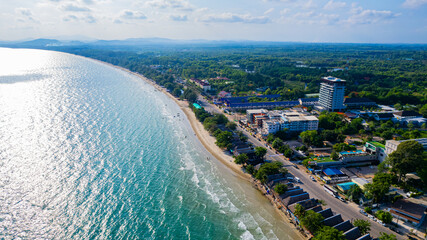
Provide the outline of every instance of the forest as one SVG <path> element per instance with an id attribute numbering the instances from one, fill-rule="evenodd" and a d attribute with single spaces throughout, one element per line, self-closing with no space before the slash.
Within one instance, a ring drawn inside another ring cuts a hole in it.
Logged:
<path id="1" fill-rule="evenodd" d="M 207 79 L 212 87 L 211 95 L 215 95 L 221 91 L 231 92 L 235 96 L 250 96 L 260 94 L 281 94 L 281 100 L 292 100 L 302 97 L 306 94 L 318 92 L 321 77 L 332 76 L 347 80 L 346 95 L 352 97 L 366 97 L 375 101 L 379 104 L 394 105 L 400 109 L 420 110 L 427 103 L 427 54 L 425 45 L 390 45 L 368 44 L 310 44 L 277 44 L 253 45 L 245 44 L 241 46 L 237 44 L 225 45 L 190 46 L 184 45 L 145 49 L 131 48 L 124 50 L 99 47 L 57 47 L 53 49 L 93 58 L 126 68 L 144 75 L 177 94 L 181 92 L 182 86 L 175 83 L 189 79 Z"/>

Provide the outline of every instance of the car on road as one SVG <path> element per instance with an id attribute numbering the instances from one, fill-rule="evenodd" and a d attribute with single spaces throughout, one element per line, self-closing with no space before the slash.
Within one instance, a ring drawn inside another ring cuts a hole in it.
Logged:
<path id="1" fill-rule="evenodd" d="M 312 176 L 310 176 L 310 178 L 311 180 L 316 182 L 316 179 Z"/>
<path id="2" fill-rule="evenodd" d="M 339 196 L 337 197 L 340 201 L 345 202 L 347 201 L 343 198 L 344 197 Z"/>

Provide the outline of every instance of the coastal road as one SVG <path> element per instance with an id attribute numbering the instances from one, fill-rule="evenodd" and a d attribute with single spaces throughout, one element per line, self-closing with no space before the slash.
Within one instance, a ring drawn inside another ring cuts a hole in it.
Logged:
<path id="1" fill-rule="evenodd" d="M 267 153 L 266 156 L 276 155 L 276 156 L 268 157 L 270 160 L 282 162 L 292 175 L 299 178 L 301 180 L 300 187 L 310 194 L 310 198 L 315 198 L 323 200 L 326 205 L 324 208 L 331 208 L 335 214 L 341 214 L 344 221 L 349 220 L 361 219 L 368 220 L 371 224 L 371 229 L 370 233 L 372 237 L 379 237 L 381 232 L 383 232 L 396 235 L 398 239 L 404 239 L 404 237 L 379 224 L 360 213 L 360 208 L 356 204 L 349 202 L 345 203 L 327 193 L 320 184 L 319 182 L 311 180 L 309 174 L 294 167 L 296 165 L 289 161 L 282 156 L 277 156 L 275 150 L 267 149 Z M 255 146 L 265 147 L 266 142 L 259 140 L 253 136 L 245 129 L 241 129 L 238 125 L 237 130 L 241 131 L 248 137 L 248 141 L 252 143 Z M 200 105 L 205 108 L 206 111 L 213 113 L 224 113 L 216 106 L 209 103 L 203 98 L 199 97 Z M 226 115 L 230 121 L 234 121 L 234 115 Z"/>

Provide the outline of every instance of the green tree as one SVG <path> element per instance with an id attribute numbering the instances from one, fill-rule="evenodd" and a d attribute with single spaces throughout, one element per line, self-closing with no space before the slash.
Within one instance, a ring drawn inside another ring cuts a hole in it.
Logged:
<path id="1" fill-rule="evenodd" d="M 358 201 L 361 196 L 363 192 L 361 188 L 357 185 L 355 184 L 351 186 L 347 193 L 347 194 L 349 197 L 349 199 L 356 202 L 357 201 L 358 203 Z"/>
<path id="2" fill-rule="evenodd" d="M 353 225 L 356 227 L 358 227 L 360 231 L 362 236 L 368 233 L 370 230 L 371 225 L 369 221 L 367 220 L 359 219 L 357 219 L 353 221 Z"/>
<path id="3" fill-rule="evenodd" d="M 322 142 L 318 133 L 316 130 L 308 130 L 310 131 L 305 131 L 300 133 L 300 136 L 304 144 L 306 144 L 310 146 L 321 146 L 322 144 Z"/>
<path id="4" fill-rule="evenodd" d="M 415 141 L 406 141 L 399 144 L 396 150 L 390 154 L 388 158 L 388 162 L 392 167 L 391 171 L 398 176 L 398 181 L 400 182 L 402 178 L 408 173 L 416 171 L 421 168 L 425 158 L 423 145 Z"/>
<path id="5" fill-rule="evenodd" d="M 252 175 L 254 175 L 256 171 L 253 165 L 250 164 L 245 167 L 245 168 L 248 173 Z"/>
<path id="6" fill-rule="evenodd" d="M 382 240 L 397 240 L 396 236 L 393 234 L 389 234 L 382 232 L 380 232 L 380 237 L 377 239 Z"/>
<path id="7" fill-rule="evenodd" d="M 305 208 L 301 205 L 297 203 L 295 207 L 294 215 L 298 217 L 298 218 L 302 218 L 305 214 Z"/>
<path id="8" fill-rule="evenodd" d="M 261 159 L 264 159 L 265 154 L 266 156 L 267 150 L 268 149 L 261 147 L 257 146 L 259 147 L 255 147 L 254 152 L 255 150 L 255 155 Z"/>
<path id="9" fill-rule="evenodd" d="M 322 221 L 324 220 L 323 216 L 319 213 L 317 213 L 312 210 L 307 210 L 304 215 L 300 221 L 301 225 L 306 228 L 306 229 L 312 233 L 314 233 L 318 230 L 319 230 L 322 225 Z"/>
<path id="10" fill-rule="evenodd" d="M 237 124 L 233 122 L 228 122 L 226 125 L 226 127 L 232 130 L 235 130 L 237 126 Z"/>
<path id="11" fill-rule="evenodd" d="M 387 224 L 392 222 L 393 216 L 391 215 L 392 214 L 386 211 L 380 210 L 376 212 L 376 217 L 385 223 L 387 223 Z"/>
<path id="12" fill-rule="evenodd" d="M 340 231 L 335 228 L 327 226 L 323 226 L 320 230 L 317 231 L 314 238 L 311 239 L 316 240 L 344 240 L 346 239 L 342 231 Z"/>
<path id="13" fill-rule="evenodd" d="M 284 143 L 283 142 L 280 138 L 275 138 L 275 139 L 272 144 L 272 147 L 277 149 L 278 148 L 281 146 L 283 146 Z"/>
<path id="14" fill-rule="evenodd" d="M 172 94 L 176 97 L 180 97 L 181 95 L 181 89 L 179 88 L 174 88 L 174 91 L 173 89 Z"/>
<path id="15" fill-rule="evenodd" d="M 364 185 L 365 189 L 365 196 L 369 199 L 373 198 L 374 202 L 378 202 L 382 200 L 386 193 L 388 193 L 390 187 L 392 182 L 392 175 L 385 173 L 377 172 L 374 177 L 372 183 L 369 183 Z"/>
<path id="16" fill-rule="evenodd" d="M 275 192 L 280 195 L 285 193 L 287 191 L 288 187 L 287 185 L 279 183 L 280 184 L 276 184 L 276 186 L 274 188 Z"/>
<path id="17" fill-rule="evenodd" d="M 357 149 L 355 146 L 346 144 L 347 143 L 338 143 L 334 144 L 333 148 L 336 152 L 349 151 L 353 151 Z"/>
<path id="18" fill-rule="evenodd" d="M 232 133 L 231 133 L 227 131 L 223 131 L 222 133 L 217 136 L 217 138 L 216 145 L 221 148 L 226 148 L 230 147 L 232 138 Z"/>
<path id="19" fill-rule="evenodd" d="M 192 90 L 188 88 L 186 90 L 185 88 L 183 95 L 182 95 L 184 99 L 188 100 L 191 104 L 192 103 L 196 102 L 197 98 L 197 93 Z"/>
<path id="20" fill-rule="evenodd" d="M 267 137 L 267 140 L 265 140 L 269 143 L 271 143 L 275 140 L 275 136 L 273 134 L 269 134 Z"/>
<path id="21" fill-rule="evenodd" d="M 331 154 L 331 158 L 334 160 L 338 160 L 339 156 L 334 149 Z"/>
<path id="22" fill-rule="evenodd" d="M 271 175 L 280 173 L 280 170 L 282 166 L 282 163 L 278 162 L 272 162 L 270 163 L 265 163 L 260 167 L 255 176 L 255 177 L 263 183 L 266 183 L 267 179 L 268 176 Z"/>
<path id="23" fill-rule="evenodd" d="M 426 119 L 427 117 L 427 104 L 425 104 L 420 108 L 419 113 L 422 114 Z"/>
<path id="24" fill-rule="evenodd" d="M 234 162 L 237 164 L 245 164 L 249 159 L 247 155 L 243 153 L 244 154 L 238 154 L 240 155 L 233 157 L 235 158 Z"/>

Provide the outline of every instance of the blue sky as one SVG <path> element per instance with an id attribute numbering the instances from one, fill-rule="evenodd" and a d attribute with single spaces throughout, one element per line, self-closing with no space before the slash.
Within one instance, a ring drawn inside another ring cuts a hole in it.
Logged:
<path id="1" fill-rule="evenodd" d="M 158 37 L 176 39 L 254 40 L 275 41 L 329 42 L 392 43 L 427 43 L 427 0 L 361 0 L 357 1 L 335 0 L 150 0 L 142 1 L 130 0 L 0 0 L 0 40 L 15 40 L 37 38 L 92 39 L 117 39 Z"/>

